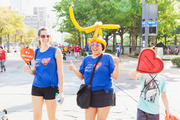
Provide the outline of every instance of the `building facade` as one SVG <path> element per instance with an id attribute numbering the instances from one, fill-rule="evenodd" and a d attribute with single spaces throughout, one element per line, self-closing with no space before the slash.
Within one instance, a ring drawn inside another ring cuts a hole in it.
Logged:
<path id="1" fill-rule="evenodd" d="M 40 28 L 44 27 L 48 29 L 52 28 L 51 27 L 50 24 L 50 20 L 49 15 L 47 11 L 47 8 L 45 7 L 34 7 L 33 10 L 33 14 L 31 15 L 25 15 L 24 23 L 30 28 L 33 28 L 37 30 L 37 32 Z"/>

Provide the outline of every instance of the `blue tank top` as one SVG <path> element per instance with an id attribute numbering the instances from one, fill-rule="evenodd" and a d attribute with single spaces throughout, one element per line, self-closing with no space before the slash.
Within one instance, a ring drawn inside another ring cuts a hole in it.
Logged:
<path id="1" fill-rule="evenodd" d="M 34 86 L 42 88 L 47 87 L 51 87 L 49 86 L 53 87 L 56 86 L 57 88 L 58 84 L 58 79 L 57 70 L 55 54 L 56 52 L 56 48 L 52 47 L 50 47 L 44 52 L 40 52 L 40 49 L 36 49 L 35 52 L 35 64 L 36 72 L 33 83 Z"/>
<path id="2" fill-rule="evenodd" d="M 112 82 L 111 75 L 113 72 L 115 68 L 115 63 L 111 55 L 109 54 L 103 54 L 102 58 L 101 58 L 96 67 L 92 82 L 91 89 L 91 91 L 102 90 L 104 89 L 106 92 L 114 90 Z M 79 72 L 83 74 L 84 75 L 84 79 L 86 86 L 89 83 L 94 66 L 96 63 L 99 57 L 95 58 L 92 58 L 92 55 L 88 56 L 86 56 L 83 61 L 80 67 Z"/>

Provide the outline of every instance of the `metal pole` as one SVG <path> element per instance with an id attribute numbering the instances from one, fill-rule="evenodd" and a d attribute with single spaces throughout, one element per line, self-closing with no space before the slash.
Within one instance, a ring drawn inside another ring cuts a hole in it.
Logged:
<path id="1" fill-rule="evenodd" d="M 142 35 L 142 49 L 145 48 L 149 47 L 148 46 L 148 30 L 147 23 L 148 19 L 147 16 L 148 12 L 147 14 L 147 9 L 144 9 L 146 11 L 142 11 L 145 12 L 144 20 L 143 18 L 142 18 L 145 22 L 145 33 L 143 37 Z M 143 7 L 145 4 L 145 0 L 142 0 L 142 8 L 143 8 Z M 143 10 L 143 9 L 142 9 L 142 10 Z"/>
<path id="2" fill-rule="evenodd" d="M 142 5 L 145 4 L 145 0 L 142 0 Z"/>
<path id="3" fill-rule="evenodd" d="M 148 36 L 147 31 L 148 33 L 147 21 L 149 20 L 145 19 L 145 48 L 149 47 L 148 46 Z"/>

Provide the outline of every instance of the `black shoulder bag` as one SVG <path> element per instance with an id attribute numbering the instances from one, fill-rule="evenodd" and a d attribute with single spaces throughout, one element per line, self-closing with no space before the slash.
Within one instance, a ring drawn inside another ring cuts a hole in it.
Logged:
<path id="1" fill-rule="evenodd" d="M 88 84 L 89 85 L 81 84 L 79 91 L 77 93 L 77 97 L 76 102 L 77 100 L 77 105 L 83 109 L 87 109 L 90 105 L 91 95 L 91 86 L 95 70 L 96 67 L 101 58 L 102 58 L 103 54 L 101 54 L 94 67 L 92 73 L 90 80 Z"/>

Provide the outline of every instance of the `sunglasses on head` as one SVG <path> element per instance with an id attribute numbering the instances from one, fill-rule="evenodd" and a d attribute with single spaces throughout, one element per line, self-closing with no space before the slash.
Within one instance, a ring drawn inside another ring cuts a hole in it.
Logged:
<path id="1" fill-rule="evenodd" d="M 50 35 L 42 35 L 39 37 L 43 38 L 48 37 L 46 38 L 50 38 Z"/>
<path id="2" fill-rule="evenodd" d="M 100 45 L 100 43 L 91 43 L 91 47 L 94 47 L 94 45 L 97 47 L 101 46 Z"/>

